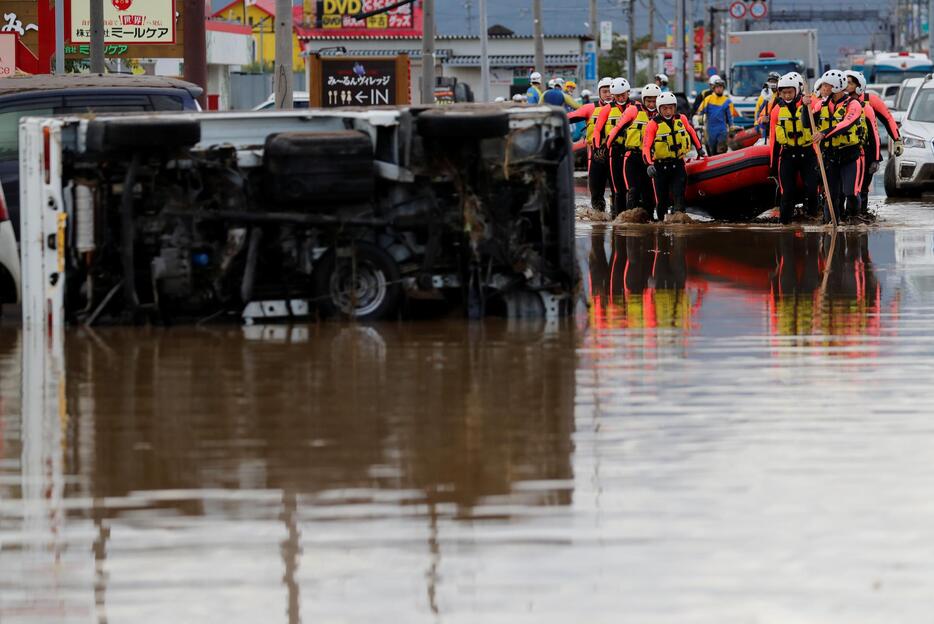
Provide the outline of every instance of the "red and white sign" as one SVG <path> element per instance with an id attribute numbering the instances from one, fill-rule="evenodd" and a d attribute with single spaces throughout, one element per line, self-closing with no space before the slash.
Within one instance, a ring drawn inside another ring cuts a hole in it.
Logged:
<path id="1" fill-rule="evenodd" d="M 415 3 L 394 7 L 385 12 L 362 19 L 356 19 L 356 14 L 367 13 L 395 5 L 398 0 L 323 0 L 310 3 L 313 9 L 311 16 L 312 28 L 298 28 L 299 39 L 330 38 L 366 38 L 370 37 L 383 38 L 421 37 L 423 24 L 421 3 Z"/>
<path id="2" fill-rule="evenodd" d="M 747 10 L 745 2 L 741 1 L 736 1 L 731 4 L 729 8 L 729 12 L 730 16 L 734 19 L 741 19 L 745 17 Z"/>
<path id="3" fill-rule="evenodd" d="M 175 0 L 104 0 L 104 24 L 106 44 L 173 44 L 176 40 L 176 13 Z M 73 44 L 90 43 L 90 3 L 85 0 L 70 0 L 67 6 L 70 27 L 66 37 Z"/>
<path id="4" fill-rule="evenodd" d="M 17 35 L 12 33 L 0 33 L 0 78 L 12 76 L 15 74 L 16 66 L 16 39 Z"/>
<path id="5" fill-rule="evenodd" d="M 766 3 L 761 1 L 757 1 L 752 3 L 749 8 L 749 13 L 752 18 L 757 19 L 761 19 L 765 17 L 767 13 L 767 8 Z"/>

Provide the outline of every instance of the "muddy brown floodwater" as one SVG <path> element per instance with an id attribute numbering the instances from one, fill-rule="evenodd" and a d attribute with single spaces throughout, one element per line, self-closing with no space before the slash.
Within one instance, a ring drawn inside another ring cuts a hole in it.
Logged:
<path id="1" fill-rule="evenodd" d="M 66 332 L 62 411 L 36 414 L 22 408 L 21 371 L 27 336 L 14 327 L 0 327 L 0 622 L 518 622 L 927 623 L 934 586 L 934 422 L 934 225 L 906 225 L 828 235 L 813 229 L 647 228 L 616 231 L 581 225 L 577 241 L 588 308 L 567 322 L 437 320 L 362 326 L 335 323 L 305 326 L 71 329 Z"/>

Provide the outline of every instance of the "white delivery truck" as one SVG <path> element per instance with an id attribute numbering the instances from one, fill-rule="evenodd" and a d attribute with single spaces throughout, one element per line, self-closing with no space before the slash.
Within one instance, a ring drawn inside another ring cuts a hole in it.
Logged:
<path id="1" fill-rule="evenodd" d="M 814 29 L 729 32 L 727 40 L 727 66 L 729 70 L 729 89 L 734 105 L 743 116 L 737 125 L 747 127 L 753 125 L 754 107 L 769 73 L 774 71 L 780 74 L 795 71 L 809 79 L 813 78 L 820 70 L 817 33 Z"/>

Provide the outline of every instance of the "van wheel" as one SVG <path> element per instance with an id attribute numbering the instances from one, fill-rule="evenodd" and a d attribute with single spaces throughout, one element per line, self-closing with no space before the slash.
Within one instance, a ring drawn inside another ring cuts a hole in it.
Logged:
<path id="1" fill-rule="evenodd" d="M 361 321 L 372 321 L 390 318 L 397 313 L 403 299 L 403 291 L 398 265 L 386 251 L 370 243 L 358 242 L 338 253 L 331 249 L 322 258 L 313 275 L 314 289 L 323 316 L 328 317 L 339 315 Z"/>
<path id="2" fill-rule="evenodd" d="M 419 134 L 425 138 L 446 139 L 482 139 L 503 137 L 509 133 L 509 119 L 507 114 L 500 110 L 479 110 L 475 109 L 465 110 L 450 110 L 439 109 L 425 111 L 418 116 L 416 121 Z"/>
<path id="3" fill-rule="evenodd" d="M 198 143 L 201 137 L 200 123 L 189 119 L 161 118 L 154 117 L 143 120 L 130 119 L 92 120 L 88 125 L 86 142 L 89 150 L 100 153 L 133 151 L 151 149 L 172 149 L 192 146 Z"/>

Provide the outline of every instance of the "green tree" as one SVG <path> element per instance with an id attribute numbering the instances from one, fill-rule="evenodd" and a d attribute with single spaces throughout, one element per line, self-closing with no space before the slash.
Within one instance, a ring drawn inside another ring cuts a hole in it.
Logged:
<path id="1" fill-rule="evenodd" d="M 625 38 L 615 34 L 612 49 L 602 54 L 599 59 L 598 68 L 598 74 L 601 78 L 607 76 L 614 77 L 623 76 L 627 78 L 632 86 L 643 86 L 651 80 L 650 70 L 640 69 L 634 78 L 626 76 L 628 63 L 627 59 Z M 639 60 L 646 59 L 651 60 L 654 55 L 648 35 L 635 39 L 634 46 L 638 66 Z"/>

